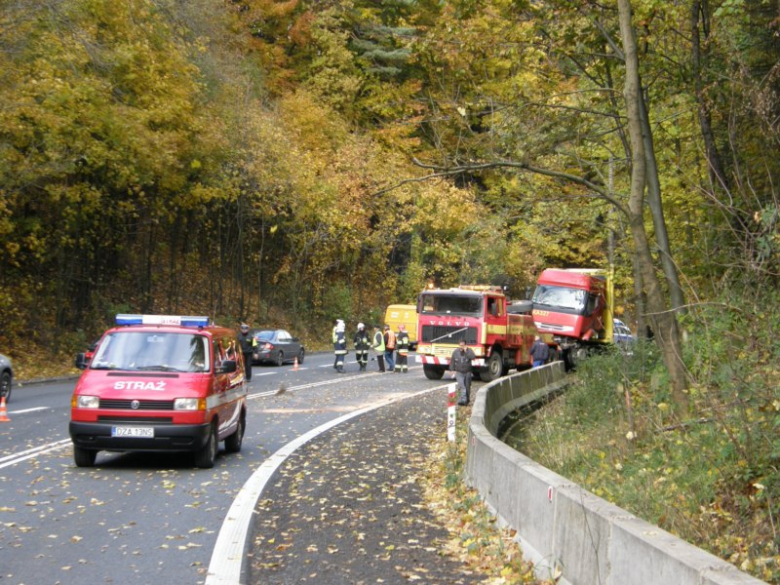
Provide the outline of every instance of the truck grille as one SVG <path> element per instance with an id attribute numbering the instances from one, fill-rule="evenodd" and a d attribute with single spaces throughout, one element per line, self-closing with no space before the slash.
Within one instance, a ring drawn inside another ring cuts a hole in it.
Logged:
<path id="1" fill-rule="evenodd" d="M 173 401 L 167 400 L 139 400 L 140 403 L 137 409 L 133 409 L 131 406 L 132 400 L 124 399 L 100 399 L 100 408 L 105 409 L 127 410 L 173 410 Z"/>
<path id="2" fill-rule="evenodd" d="M 443 343 L 457 345 L 463 338 L 468 345 L 475 345 L 477 342 L 478 329 L 472 327 L 464 330 L 462 327 L 440 326 L 426 325 L 422 327 L 422 336 L 421 343 Z"/>
<path id="3" fill-rule="evenodd" d="M 436 357 L 445 358 L 451 358 L 453 351 L 457 348 L 454 346 L 449 346 L 445 347 L 434 345 L 432 347 L 431 354 Z"/>

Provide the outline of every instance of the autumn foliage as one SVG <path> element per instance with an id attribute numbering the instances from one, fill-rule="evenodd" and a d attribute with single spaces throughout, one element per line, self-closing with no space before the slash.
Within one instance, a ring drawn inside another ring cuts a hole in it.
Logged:
<path id="1" fill-rule="evenodd" d="M 503 284 L 514 298 L 523 297 L 543 267 L 615 266 L 618 313 L 642 334 L 653 324 L 666 368 L 662 393 L 671 388 L 674 415 L 694 419 L 697 389 L 708 387 L 724 356 L 759 356 L 766 341 L 755 327 L 732 331 L 733 351 L 707 354 L 700 338 L 717 317 L 703 308 L 722 302 L 747 323 L 776 323 L 774 296 L 780 270 L 780 215 L 778 211 L 780 88 L 777 6 L 740 0 L 676 3 L 620 0 L 615 7 L 583 0 L 552 0 L 542 3 L 508 0 L 326 0 L 7 0 L 0 9 L 0 350 L 18 361 L 22 377 L 35 377 L 50 363 L 64 369 L 119 311 L 208 314 L 222 322 L 287 325 L 315 346 L 331 318 L 375 322 L 390 302 L 412 302 L 426 282 Z M 770 521 L 777 515 L 777 489 L 761 492 Z M 777 419 L 778 401 L 761 399 L 755 407 Z M 776 468 L 775 451 L 756 469 Z M 733 403 L 719 395 L 716 409 Z"/>

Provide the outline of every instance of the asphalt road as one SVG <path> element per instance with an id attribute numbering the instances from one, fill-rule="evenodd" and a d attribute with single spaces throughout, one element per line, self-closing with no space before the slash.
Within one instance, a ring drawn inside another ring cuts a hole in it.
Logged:
<path id="1" fill-rule="evenodd" d="M 75 468 L 68 432 L 69 402 L 75 381 L 16 386 L 7 410 L 11 422 L 0 423 L 0 584 L 87 583 L 150 583 L 183 584 L 204 583 L 215 544 L 229 508 L 245 483 L 271 455 L 302 435 L 348 413 L 442 384 L 426 379 L 418 366 L 408 374 L 378 374 L 375 361 L 369 364 L 369 372 L 360 373 L 354 361 L 349 361 L 346 374 L 334 373 L 331 354 L 310 355 L 296 372 L 292 366 L 255 366 L 250 388 L 247 429 L 241 454 L 227 455 L 221 449 L 214 469 L 194 469 L 189 458 L 180 455 L 99 453 L 95 469 Z"/>

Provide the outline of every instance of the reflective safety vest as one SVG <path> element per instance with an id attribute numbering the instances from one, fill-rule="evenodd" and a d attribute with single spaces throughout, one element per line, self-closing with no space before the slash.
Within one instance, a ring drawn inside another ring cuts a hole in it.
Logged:
<path id="1" fill-rule="evenodd" d="M 394 350 L 396 347 L 396 338 L 395 334 L 392 330 L 388 330 L 387 333 L 386 349 L 389 350 Z"/>
<path id="2" fill-rule="evenodd" d="M 251 335 L 247 334 L 241 333 L 239 337 L 239 341 L 241 346 L 242 353 L 247 354 L 252 353 L 254 348 L 257 347 L 257 341 L 255 337 Z"/>
<path id="3" fill-rule="evenodd" d="M 377 353 L 384 353 L 385 347 L 384 337 L 381 331 L 377 331 L 374 335 L 373 342 L 373 347 Z"/>
<path id="4" fill-rule="evenodd" d="M 334 351 L 336 355 L 343 355 L 347 353 L 347 348 L 346 343 L 345 332 L 342 330 L 338 330 L 334 327 L 333 331 L 333 335 Z"/>
<path id="5" fill-rule="evenodd" d="M 397 350 L 399 354 L 403 355 L 407 355 L 409 350 L 410 342 L 408 333 L 405 331 L 403 331 L 398 334 L 397 343 Z"/>
<path id="6" fill-rule="evenodd" d="M 354 338 L 354 346 L 356 351 L 366 351 L 370 348 L 369 336 L 367 332 L 365 330 L 357 332 Z"/>

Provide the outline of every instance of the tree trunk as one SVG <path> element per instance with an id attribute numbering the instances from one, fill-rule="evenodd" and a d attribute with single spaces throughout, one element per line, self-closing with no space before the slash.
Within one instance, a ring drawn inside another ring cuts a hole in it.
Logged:
<path id="1" fill-rule="evenodd" d="M 702 50 L 700 30 L 700 22 L 706 48 L 709 37 L 709 5 L 707 1 L 693 0 L 691 7 L 691 35 L 692 51 L 691 58 L 695 92 L 698 108 L 698 116 L 705 148 L 711 186 L 713 192 L 729 189 L 728 181 L 712 129 L 711 117 L 709 104 L 704 94 L 702 75 Z"/>
<path id="2" fill-rule="evenodd" d="M 627 110 L 628 128 L 632 154 L 631 186 L 628 209 L 630 228 L 636 252 L 636 263 L 641 274 L 646 294 L 648 318 L 670 377 L 672 399 L 678 408 L 687 410 L 688 405 L 686 369 L 682 360 L 681 342 L 675 314 L 668 310 L 655 269 L 645 227 L 644 215 L 645 191 L 647 179 L 647 155 L 643 135 L 642 112 L 642 96 L 635 34 L 631 19 L 631 6 L 629 0 L 618 0 L 619 19 L 626 64 L 626 78 L 624 92 Z"/>
<path id="3" fill-rule="evenodd" d="M 685 302 L 676 267 L 674 263 L 663 211 L 660 182 L 654 148 L 652 131 L 649 121 L 649 115 L 644 98 L 640 93 L 639 105 L 643 132 L 645 151 L 647 182 L 647 199 L 653 220 L 656 242 L 658 246 L 664 274 L 668 284 L 672 308 L 677 310 L 684 306 Z"/>

